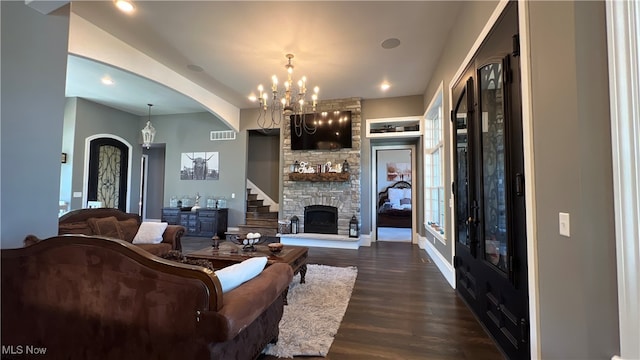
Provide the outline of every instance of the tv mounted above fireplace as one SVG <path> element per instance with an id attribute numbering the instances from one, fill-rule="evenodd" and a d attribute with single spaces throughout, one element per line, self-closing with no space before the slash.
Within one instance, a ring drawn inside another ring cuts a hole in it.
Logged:
<path id="1" fill-rule="evenodd" d="M 291 150 L 335 150 L 352 147 L 352 132 L 351 111 L 334 111 L 314 114 L 302 114 L 302 120 L 300 115 L 290 115 L 291 137 Z M 306 126 L 307 131 L 302 126 Z"/>

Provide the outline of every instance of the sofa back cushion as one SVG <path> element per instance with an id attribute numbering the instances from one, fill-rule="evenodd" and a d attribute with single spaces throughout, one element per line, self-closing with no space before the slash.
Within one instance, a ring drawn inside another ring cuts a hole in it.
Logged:
<path id="1" fill-rule="evenodd" d="M 86 221 L 79 221 L 81 222 L 63 223 L 59 223 L 59 228 L 58 235 L 71 234 L 76 234 L 87 235 L 89 236 L 94 234 L 92 229 Z"/>
<path id="2" fill-rule="evenodd" d="M 123 240 L 130 242 L 132 242 L 137 232 L 140 225 L 136 219 L 132 218 L 131 219 L 123 220 L 124 221 L 119 221 L 119 225 L 122 231 L 124 236 Z"/>
<path id="3" fill-rule="evenodd" d="M 119 221 L 113 216 L 109 217 L 101 218 L 91 218 L 87 219 L 87 222 L 94 233 L 94 235 L 98 235 L 113 238 L 124 240 L 124 234 L 120 226 Z"/>

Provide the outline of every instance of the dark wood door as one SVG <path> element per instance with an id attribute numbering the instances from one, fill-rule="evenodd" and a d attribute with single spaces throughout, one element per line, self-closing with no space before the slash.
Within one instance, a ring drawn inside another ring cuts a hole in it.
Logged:
<path id="1" fill-rule="evenodd" d="M 109 138 L 99 138 L 91 141 L 90 148 L 87 201 L 100 201 L 103 207 L 116 208 L 126 212 L 127 210 L 127 189 L 128 167 L 128 147 L 123 143 L 115 139 Z"/>
<path id="2" fill-rule="evenodd" d="M 456 270 L 457 290 L 509 358 L 525 359 L 530 357 L 525 210 L 523 183 L 524 179 L 524 165 L 522 131 L 520 70 L 518 48 L 517 4 L 512 2 L 508 6 L 454 88 L 455 106 L 451 116 L 454 125 L 455 165 L 454 181 L 456 254 L 454 264 Z"/>

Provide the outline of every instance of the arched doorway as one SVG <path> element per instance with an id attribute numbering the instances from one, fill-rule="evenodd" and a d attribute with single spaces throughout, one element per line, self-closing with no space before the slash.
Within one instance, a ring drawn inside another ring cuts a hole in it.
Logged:
<path id="1" fill-rule="evenodd" d="M 95 202 L 101 207 L 117 208 L 123 211 L 128 211 L 128 203 L 127 198 L 128 190 L 130 145 L 112 137 L 103 136 L 88 139 L 88 171 L 86 185 L 87 185 L 85 206 L 89 207 L 89 202 Z"/>

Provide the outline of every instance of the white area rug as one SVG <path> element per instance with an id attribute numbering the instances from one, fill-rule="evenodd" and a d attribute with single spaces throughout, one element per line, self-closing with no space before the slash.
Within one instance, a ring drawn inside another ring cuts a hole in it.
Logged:
<path id="1" fill-rule="evenodd" d="M 344 268 L 310 264 L 308 267 L 305 284 L 299 284 L 299 276 L 295 277 L 289 288 L 288 303 L 284 308 L 284 313 L 279 326 L 280 331 L 278 344 L 270 344 L 265 348 L 264 353 L 282 358 L 291 358 L 295 356 L 326 356 L 337 332 L 349 302 L 357 274 L 357 270 L 354 266 Z"/>

